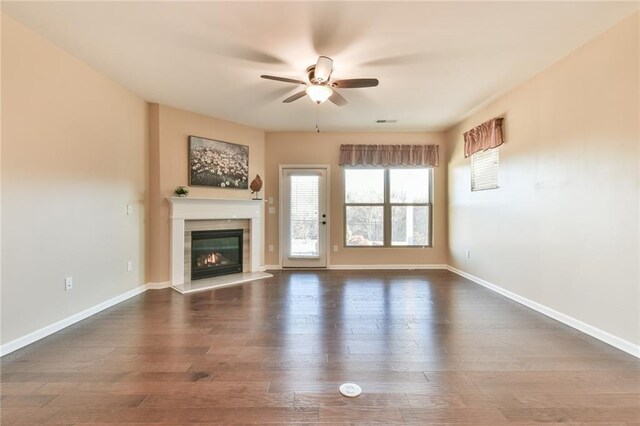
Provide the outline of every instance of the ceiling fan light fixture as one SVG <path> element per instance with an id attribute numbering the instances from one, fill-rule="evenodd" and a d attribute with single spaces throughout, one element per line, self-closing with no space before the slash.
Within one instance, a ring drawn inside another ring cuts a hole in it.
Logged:
<path id="1" fill-rule="evenodd" d="M 328 100 L 335 105 L 340 107 L 346 105 L 348 101 L 336 90 L 343 89 L 365 88 L 378 86 L 379 82 L 376 78 L 355 78 L 349 79 L 331 80 L 333 68 L 333 60 L 325 56 L 320 56 L 316 64 L 308 66 L 306 70 L 308 82 L 294 79 L 263 74 L 260 78 L 270 80 L 303 85 L 305 88 L 283 100 L 282 102 L 288 104 L 302 98 L 306 95 L 315 103 L 318 105 Z"/>
<path id="2" fill-rule="evenodd" d="M 325 102 L 333 94 L 333 90 L 329 87 L 324 85 L 309 85 L 306 90 L 307 95 L 315 102 L 319 104 Z"/>

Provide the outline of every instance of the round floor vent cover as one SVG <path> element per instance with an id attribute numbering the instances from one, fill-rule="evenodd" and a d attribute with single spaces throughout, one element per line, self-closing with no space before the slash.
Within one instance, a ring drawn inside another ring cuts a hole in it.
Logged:
<path id="1" fill-rule="evenodd" d="M 352 383 L 346 383 L 341 385 L 340 384 L 339 390 L 342 395 L 346 397 L 356 397 L 360 395 L 362 391 L 361 387 L 359 385 Z"/>

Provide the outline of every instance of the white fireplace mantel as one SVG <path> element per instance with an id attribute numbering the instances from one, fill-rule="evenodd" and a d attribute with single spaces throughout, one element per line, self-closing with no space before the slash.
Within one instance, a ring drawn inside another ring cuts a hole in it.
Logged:
<path id="1" fill-rule="evenodd" d="M 225 199 L 212 199 L 181 197 L 172 197 L 168 199 L 171 205 L 171 282 L 173 286 L 184 284 L 185 220 L 209 220 L 246 219 L 250 220 L 250 272 L 259 272 L 262 263 L 263 247 L 263 200 Z"/>

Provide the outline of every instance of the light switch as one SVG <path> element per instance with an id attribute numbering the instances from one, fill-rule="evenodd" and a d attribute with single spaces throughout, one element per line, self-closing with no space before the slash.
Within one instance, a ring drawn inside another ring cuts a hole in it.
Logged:
<path id="1" fill-rule="evenodd" d="M 133 206 L 131 204 L 127 204 L 127 215 L 132 215 L 133 213 Z"/>
<path id="2" fill-rule="evenodd" d="M 274 207 L 269 207 L 268 209 L 268 213 L 271 214 L 275 214 L 276 212 L 276 208 Z"/>

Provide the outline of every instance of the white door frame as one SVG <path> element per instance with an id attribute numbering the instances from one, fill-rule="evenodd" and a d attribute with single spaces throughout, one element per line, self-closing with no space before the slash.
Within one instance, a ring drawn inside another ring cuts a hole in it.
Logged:
<path id="1" fill-rule="evenodd" d="M 325 240 L 326 248 L 325 246 L 327 264 L 326 269 L 329 269 L 330 262 L 331 230 L 330 189 L 331 184 L 330 164 L 280 164 L 279 167 L 279 265 L 279 269 L 283 269 L 284 243 L 284 224 L 283 209 L 284 205 L 283 190 L 283 169 L 326 169 L 326 178 L 325 182 L 326 188 L 326 201 L 327 221 L 326 228 L 327 236 Z"/>

